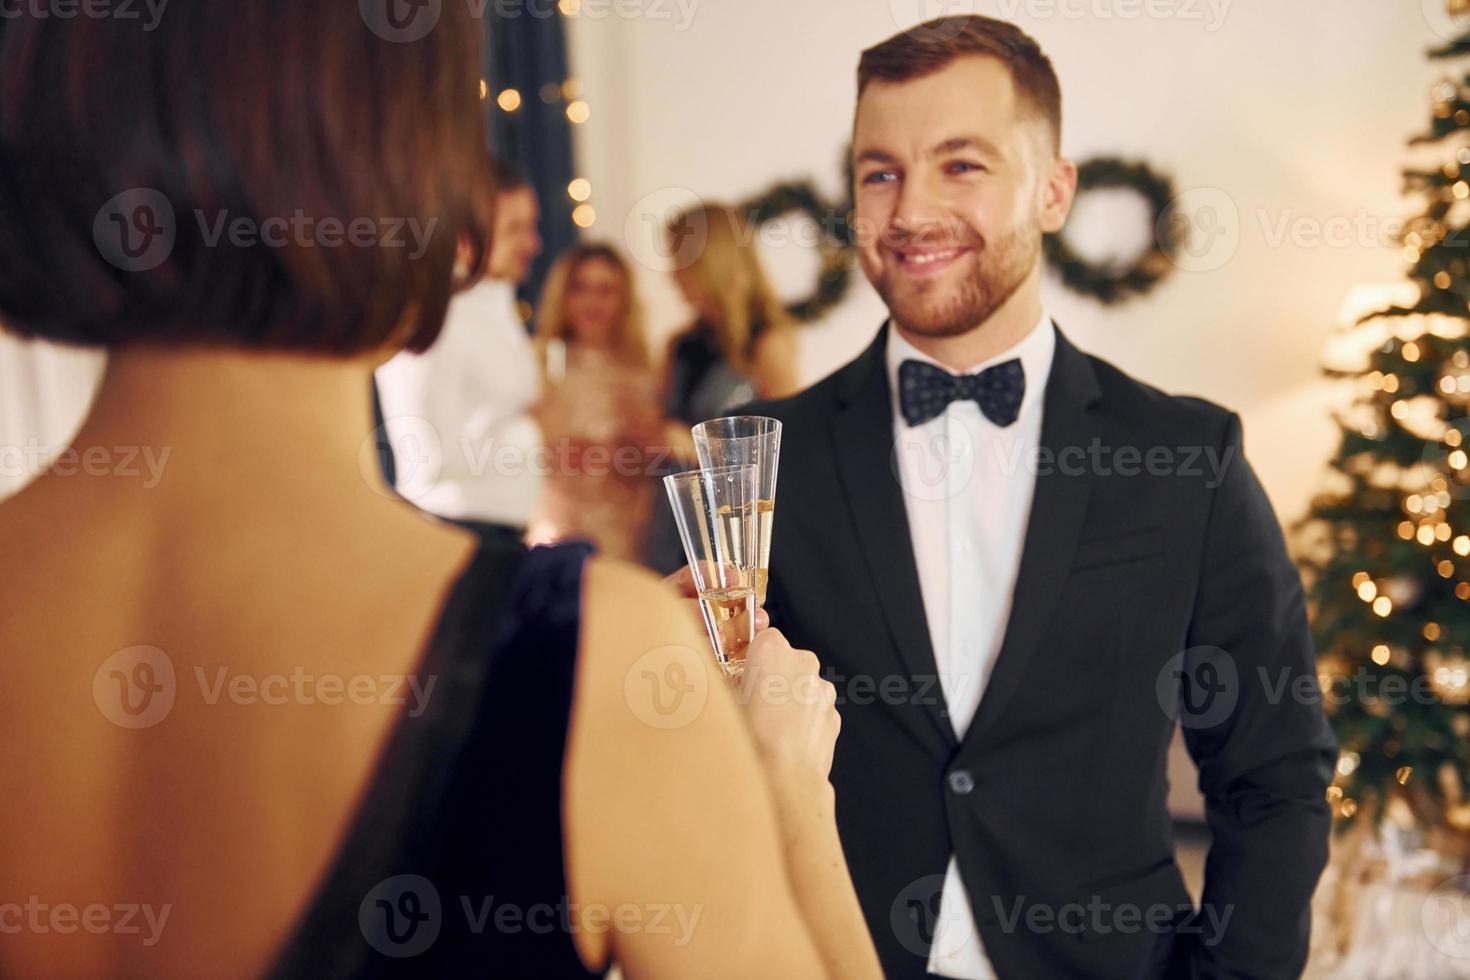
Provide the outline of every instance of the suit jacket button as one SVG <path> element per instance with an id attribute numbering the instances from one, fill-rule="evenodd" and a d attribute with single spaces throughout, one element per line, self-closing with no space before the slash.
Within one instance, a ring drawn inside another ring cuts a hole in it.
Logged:
<path id="1" fill-rule="evenodd" d="M 948 774 L 947 782 L 951 790 L 957 795 L 964 796 L 970 794 L 974 789 L 976 784 L 972 773 L 965 769 L 957 769 Z"/>

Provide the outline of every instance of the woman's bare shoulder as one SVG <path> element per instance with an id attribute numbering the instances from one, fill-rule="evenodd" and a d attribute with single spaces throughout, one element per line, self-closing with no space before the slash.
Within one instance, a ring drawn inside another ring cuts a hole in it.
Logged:
<path id="1" fill-rule="evenodd" d="M 584 583 L 584 631 L 583 654 L 599 672 L 625 670 L 646 654 L 670 645 L 684 647 L 697 646 L 702 639 L 694 608 L 652 573 L 635 565 L 607 558 L 594 557 L 588 560 Z M 701 650 L 689 650 L 690 655 L 702 663 Z"/>

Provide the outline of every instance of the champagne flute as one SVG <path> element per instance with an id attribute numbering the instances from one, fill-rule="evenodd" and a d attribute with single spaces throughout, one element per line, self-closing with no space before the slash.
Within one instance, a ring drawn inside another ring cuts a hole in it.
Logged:
<path id="1" fill-rule="evenodd" d="M 757 491 L 756 511 L 760 527 L 760 549 L 756 577 L 757 605 L 764 605 L 766 597 L 782 424 L 776 419 L 758 416 L 733 416 L 705 421 L 693 427 L 692 434 L 701 467 L 707 468 L 751 465 L 756 469 Z"/>
<path id="2" fill-rule="evenodd" d="M 757 516 L 757 468 L 749 465 L 695 470 L 666 476 L 664 482 L 695 584 L 699 605 L 718 661 L 728 677 L 738 677 L 743 671 L 746 651 L 754 636 L 756 603 L 756 580 L 761 526 Z"/>

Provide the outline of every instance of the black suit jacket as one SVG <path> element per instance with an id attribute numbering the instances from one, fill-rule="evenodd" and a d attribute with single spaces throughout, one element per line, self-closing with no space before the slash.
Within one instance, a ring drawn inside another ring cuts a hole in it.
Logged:
<path id="1" fill-rule="evenodd" d="M 772 621 L 795 645 L 815 650 L 838 689 L 843 725 L 833 769 L 839 827 L 856 887 L 886 972 L 892 978 L 923 977 L 946 863 L 955 854 L 987 954 L 1001 977 L 1297 976 L 1306 960 L 1310 896 L 1326 859 L 1330 815 L 1324 797 L 1337 753 L 1319 702 L 1296 697 L 1298 677 L 1316 677 L 1299 578 L 1270 505 L 1241 451 L 1237 416 L 1200 399 L 1169 396 L 1076 349 L 1059 333 L 1047 390 L 1034 497 L 1007 630 L 974 718 L 962 740 L 953 734 L 936 671 L 893 448 L 893 416 L 885 364 L 886 327 L 859 358 L 794 398 L 746 407 L 784 422 L 768 602 Z M 1174 860 L 1165 758 L 1177 722 L 1199 769 L 1212 837 L 1202 908 L 1194 912 Z"/>

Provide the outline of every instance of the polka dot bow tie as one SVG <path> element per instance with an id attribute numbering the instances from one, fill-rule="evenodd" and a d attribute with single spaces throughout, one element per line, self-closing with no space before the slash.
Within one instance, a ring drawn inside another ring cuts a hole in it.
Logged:
<path id="1" fill-rule="evenodd" d="M 903 415 L 909 426 L 916 426 L 940 415 L 951 402 L 958 400 L 974 400 L 990 421 L 1001 427 L 1010 426 L 1017 417 L 1025 389 L 1025 375 L 1021 360 L 1014 359 L 993 366 L 979 373 L 956 376 L 932 364 L 912 359 L 903 362 L 899 368 L 900 406 Z"/>

